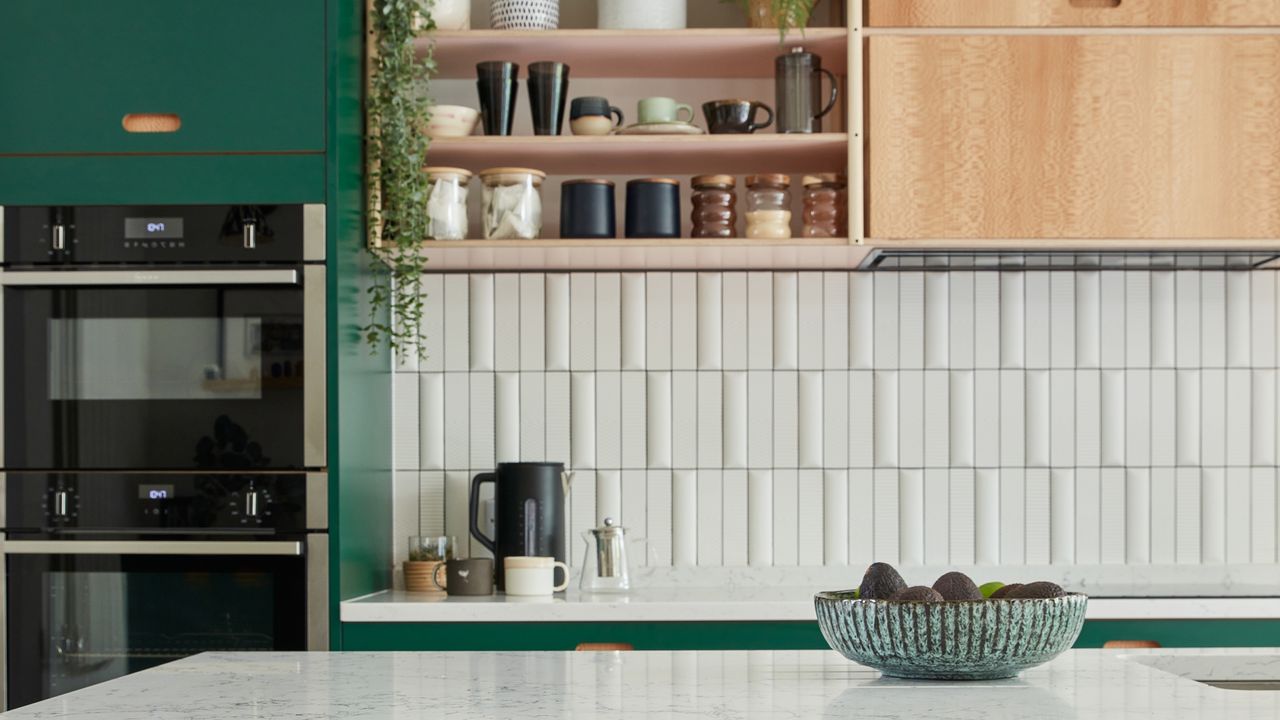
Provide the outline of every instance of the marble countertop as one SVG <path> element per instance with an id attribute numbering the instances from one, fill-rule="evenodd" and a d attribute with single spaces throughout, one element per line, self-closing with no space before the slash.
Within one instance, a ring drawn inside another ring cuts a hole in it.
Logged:
<path id="1" fill-rule="evenodd" d="M 691 588 L 641 588 L 624 595 L 569 593 L 547 598 L 511 598 L 501 595 L 473 598 L 388 591 L 341 603 L 342 622 L 513 622 L 814 621 L 813 589 L 775 588 Z M 1089 602 L 1087 618 L 1097 620 L 1144 619 L 1280 619 L 1280 598 L 1093 598 Z"/>
<path id="2" fill-rule="evenodd" d="M 1280 649 L 1140 652 L 1073 650 L 1012 680 L 963 683 L 893 680 L 828 651 L 564 653 L 213 653 L 192 657 L 23 708 L 0 717 L 22 720 L 66 718 L 114 720 L 226 720 L 246 718 L 455 719 L 703 718 L 777 720 L 841 718 L 988 720 L 1003 718 L 1025 719 L 1190 718 L 1243 720 L 1280 717 L 1280 692 L 1219 689 L 1176 675 L 1208 673 L 1215 679 L 1273 680 L 1280 675 Z"/>

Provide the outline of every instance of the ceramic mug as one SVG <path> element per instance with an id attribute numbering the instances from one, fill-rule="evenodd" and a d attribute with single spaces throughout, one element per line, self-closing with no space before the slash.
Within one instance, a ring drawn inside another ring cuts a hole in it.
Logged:
<path id="1" fill-rule="evenodd" d="M 624 115 L 620 109 L 609 104 L 608 100 L 603 97 L 588 96 L 575 98 L 570 105 L 570 126 L 575 135 L 601 136 L 607 135 L 616 127 L 620 127 L 624 121 Z"/>
<path id="2" fill-rule="evenodd" d="M 557 561 L 552 557 L 526 556 L 510 556 L 504 558 L 505 590 L 506 594 L 516 596 L 548 596 L 554 593 L 563 591 L 569 586 L 569 569 L 565 563 Z M 560 568 L 564 575 L 564 581 L 557 586 L 554 581 L 555 568 Z"/>
<path id="3" fill-rule="evenodd" d="M 454 596 L 487 596 L 493 594 L 494 582 L 493 561 L 488 558 L 472 558 L 470 559 L 454 559 L 433 569 L 431 579 L 436 588 Z M 441 570 L 444 570 L 445 582 L 441 583 Z"/>
<path id="4" fill-rule="evenodd" d="M 450 105 L 436 105 L 431 110 L 431 114 L 426 126 L 425 133 L 428 137 L 435 138 L 466 137 L 473 133 L 477 125 L 480 112 L 470 107 Z"/>
<path id="5" fill-rule="evenodd" d="M 706 102 L 702 107 L 707 124 L 708 132 L 714 134 L 726 134 L 735 133 L 740 134 L 753 133 L 757 130 L 769 127 L 774 122 L 774 111 L 764 103 L 744 100 L 728 99 Z M 767 117 L 762 121 L 756 121 L 760 110 L 764 111 Z"/>
<path id="6" fill-rule="evenodd" d="M 640 100 L 638 104 L 638 123 L 646 124 L 680 122 L 691 123 L 695 116 L 693 108 L 686 104 L 677 103 L 674 99 L 663 97 L 651 97 Z M 679 115 L 683 110 L 688 116 L 682 120 Z"/>

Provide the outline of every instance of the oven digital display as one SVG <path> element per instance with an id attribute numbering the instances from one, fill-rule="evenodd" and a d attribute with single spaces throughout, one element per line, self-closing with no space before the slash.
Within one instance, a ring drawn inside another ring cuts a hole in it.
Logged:
<path id="1" fill-rule="evenodd" d="M 139 498 L 143 500 L 168 500 L 174 498 L 174 486 L 170 484 L 165 485 L 157 484 L 147 484 L 143 485 L 139 485 Z"/>
<path id="2" fill-rule="evenodd" d="M 183 217 L 153 217 L 151 218 L 125 218 L 125 239 L 181 239 L 183 235 Z"/>

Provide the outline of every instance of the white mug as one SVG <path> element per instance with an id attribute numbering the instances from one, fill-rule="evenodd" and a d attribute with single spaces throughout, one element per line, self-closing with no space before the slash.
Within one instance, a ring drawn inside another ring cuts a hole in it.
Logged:
<path id="1" fill-rule="evenodd" d="M 550 557 L 524 556 L 512 556 L 504 558 L 504 582 L 506 594 L 516 596 L 546 596 L 565 590 L 569 583 L 569 573 L 567 565 Z M 557 566 L 564 572 L 564 582 L 559 585 L 554 584 L 554 573 Z"/>

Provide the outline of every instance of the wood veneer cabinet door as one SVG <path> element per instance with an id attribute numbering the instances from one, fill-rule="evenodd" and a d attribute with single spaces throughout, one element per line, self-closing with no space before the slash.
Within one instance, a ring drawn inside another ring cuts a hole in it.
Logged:
<path id="1" fill-rule="evenodd" d="M 1280 238 L 1280 36 L 1033 36 L 977 35 L 973 36 L 880 36 L 869 38 L 867 126 L 870 237 L 887 238 Z"/>
<path id="2" fill-rule="evenodd" d="M 868 0 L 868 25 L 885 27 L 1074 26 L 1257 26 L 1280 25 L 1280 0 Z"/>

